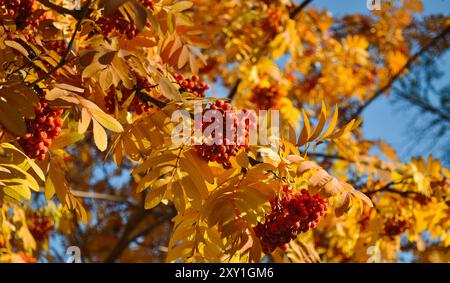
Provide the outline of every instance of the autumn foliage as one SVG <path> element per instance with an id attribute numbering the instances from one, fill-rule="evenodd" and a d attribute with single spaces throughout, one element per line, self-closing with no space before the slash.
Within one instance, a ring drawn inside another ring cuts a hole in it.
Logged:
<path id="1" fill-rule="evenodd" d="M 265 260 L 280 262 L 339 262 L 396 261 L 402 252 L 412 250 L 417 261 L 450 261 L 450 172 L 438 158 L 417 156 L 405 163 L 385 141 L 367 139 L 360 126 L 364 123 L 363 111 L 378 97 L 391 94 L 396 83 L 409 76 L 414 68 L 423 68 L 424 56 L 440 57 L 448 49 L 450 20 L 444 15 L 424 16 L 421 0 L 403 0 L 401 4 L 383 3 L 382 10 L 336 17 L 314 6 L 314 1 L 100 0 L 82 0 L 75 4 L 60 0 L 0 0 L 0 262 L 33 262 L 62 261 L 66 251 L 56 247 L 79 246 L 84 262 L 258 262 Z M 174 144 L 172 135 L 180 123 L 173 114 L 182 109 L 203 134 L 214 121 L 194 121 L 196 105 L 202 105 L 201 119 L 210 109 L 220 114 L 224 129 L 231 118 L 231 133 L 236 134 L 240 125 L 244 130 L 244 144 L 236 144 L 228 134 L 215 132 L 199 143 Z M 250 142 L 249 134 L 259 130 L 249 119 L 225 115 L 230 109 L 248 113 L 257 110 L 278 110 L 279 116 L 278 133 L 270 119 L 268 135 L 278 145 L 277 149 L 258 140 L 258 145 Z M 447 119 L 443 112 L 428 105 L 425 109 Z M 222 144 L 210 144 L 205 141 L 219 136 Z"/>

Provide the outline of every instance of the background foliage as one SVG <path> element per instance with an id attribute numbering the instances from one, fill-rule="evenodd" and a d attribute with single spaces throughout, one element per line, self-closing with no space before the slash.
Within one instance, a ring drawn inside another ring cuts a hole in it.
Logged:
<path id="1" fill-rule="evenodd" d="M 352 262 L 397 261 L 402 252 L 411 251 L 419 262 L 449 262 L 450 174 L 446 152 L 441 160 L 432 156 L 419 156 L 403 163 L 387 141 L 366 139 L 360 127 L 364 122 L 363 111 L 382 95 L 392 95 L 401 103 L 421 109 L 418 121 L 426 117 L 430 124 L 420 124 L 422 133 L 431 139 L 446 135 L 450 119 L 448 86 L 437 90 L 431 83 L 441 72 L 436 64 L 449 48 L 449 15 L 424 15 L 421 0 L 385 1 L 380 11 L 334 17 L 326 10 L 318 10 L 312 1 L 219 1 L 133 0 L 87 0 L 77 3 L 55 0 L 0 0 L 0 240 L 0 262 L 42 262 L 63 261 L 66 246 L 79 245 L 84 262 L 261 262 Z M 173 111 L 183 109 L 193 113 L 193 102 L 223 109 L 280 109 L 282 137 L 280 153 L 263 146 L 224 147 L 173 145 L 170 135 L 176 124 L 171 118 Z M 208 89 L 221 84 L 223 101 L 213 97 Z"/>

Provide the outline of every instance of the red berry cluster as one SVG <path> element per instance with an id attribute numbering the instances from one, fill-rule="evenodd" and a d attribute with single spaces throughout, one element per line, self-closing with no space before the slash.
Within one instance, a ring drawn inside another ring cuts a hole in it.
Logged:
<path id="1" fill-rule="evenodd" d="M 53 50 L 54 51 L 60 55 L 64 54 L 67 50 L 67 44 L 65 40 L 49 40 L 51 41 L 47 41 L 43 42 L 44 47 L 49 50 Z"/>
<path id="2" fill-rule="evenodd" d="M 287 245 L 291 240 L 296 238 L 298 233 L 305 232 L 316 227 L 319 221 L 319 217 L 325 215 L 329 204 L 327 199 L 321 198 L 318 194 L 311 196 L 306 189 L 302 189 L 300 193 L 286 187 L 283 188 L 283 196 L 281 200 L 276 197 L 270 201 L 272 210 L 270 214 L 266 215 L 264 224 L 260 223 L 254 228 L 256 234 L 260 239 L 264 253 L 270 253 L 278 247 L 285 249 Z"/>
<path id="3" fill-rule="evenodd" d="M 180 91 L 184 92 L 188 92 L 193 94 L 198 97 L 205 97 L 205 91 L 209 89 L 209 86 L 205 82 L 200 80 L 199 76 L 195 75 L 194 75 L 190 78 L 192 79 L 186 78 L 181 74 L 175 74 L 174 77 L 177 82 L 180 86 L 181 87 Z"/>
<path id="4" fill-rule="evenodd" d="M 107 94 L 104 99 L 105 106 L 106 108 L 106 112 L 110 114 L 114 114 L 117 101 L 120 107 L 133 93 L 135 91 L 126 88 L 121 84 L 117 89 L 113 86 L 110 87 Z M 150 110 L 153 106 L 142 101 L 139 97 L 135 95 L 133 99 L 127 108 L 127 111 L 135 113 L 139 115 Z M 137 89 L 150 91 L 151 86 L 149 82 L 145 77 L 136 74 L 137 84 L 136 82 Z M 119 89 L 121 93 L 121 97 L 116 94 Z"/>
<path id="5" fill-rule="evenodd" d="M 49 231 L 53 229 L 55 227 L 54 226 L 48 217 L 39 214 L 35 212 L 34 212 L 27 214 L 27 223 L 29 230 L 33 237 L 37 242 L 41 242 L 49 239 Z"/>
<path id="6" fill-rule="evenodd" d="M 27 133 L 19 139 L 19 143 L 25 151 L 26 155 L 32 158 L 36 158 L 39 160 L 44 160 L 49 147 L 51 146 L 53 140 L 60 134 L 63 121 L 60 117 L 64 111 L 63 109 L 59 109 L 55 110 L 50 107 L 48 102 L 42 93 L 38 106 L 35 109 L 35 119 L 26 119 Z"/>
<path id="7" fill-rule="evenodd" d="M 399 235 L 406 231 L 409 227 L 408 223 L 406 220 L 402 220 L 395 216 L 391 218 L 390 218 L 385 222 L 384 229 L 386 235 L 392 237 Z"/>
<path id="8" fill-rule="evenodd" d="M 281 99 L 283 95 L 277 86 L 273 85 L 269 87 L 263 87 L 257 86 L 253 88 L 251 100 L 252 103 L 255 103 L 258 109 L 266 110 L 271 109 L 279 109 L 280 105 Z"/>
<path id="9" fill-rule="evenodd" d="M 283 24 L 282 22 L 283 18 L 283 12 L 281 9 L 273 8 L 269 8 L 267 12 L 267 17 L 262 21 L 261 25 L 264 31 L 265 31 L 272 37 L 274 36 L 282 30 Z"/>
<path id="10" fill-rule="evenodd" d="M 426 205 L 430 203 L 431 202 L 431 198 L 428 197 L 422 194 L 417 194 L 414 196 L 414 200 L 421 204 L 422 205 Z"/>
<path id="11" fill-rule="evenodd" d="M 20 25 L 26 26 L 30 17 L 32 14 L 32 10 L 34 2 L 34 0 L 0 0 L 0 6 L 2 9 L 3 13 L 15 18 L 17 24 Z"/>
<path id="12" fill-rule="evenodd" d="M 30 25 L 33 26 L 37 26 L 39 19 L 33 17 L 35 2 L 35 0 L 0 0 L 0 8 L 4 15 L 8 15 L 14 18 L 16 23 L 17 27 L 21 29 L 26 27 Z"/>
<path id="13" fill-rule="evenodd" d="M 222 144 L 207 145 L 204 140 L 203 144 L 195 146 L 196 150 L 202 158 L 203 158 L 207 161 L 217 162 L 223 165 L 224 168 L 230 168 L 230 158 L 236 154 L 240 148 L 248 149 L 248 136 L 250 123 L 249 119 L 245 119 L 245 121 L 235 118 L 236 113 L 231 112 L 234 110 L 232 105 L 221 100 L 217 100 L 214 104 L 209 104 L 205 110 L 204 108 L 203 114 L 209 110 L 217 110 L 222 114 L 223 124 L 223 133 L 214 131 L 210 136 L 203 136 L 204 139 L 222 139 Z M 237 145 L 238 141 L 237 137 L 239 128 L 237 123 L 245 123 L 244 127 L 245 131 L 245 144 Z M 228 117 L 234 120 L 231 131 L 234 135 L 234 137 L 228 137 L 226 131 Z M 212 121 L 208 123 L 202 123 L 202 133 L 204 133 L 205 129 L 215 121 Z M 230 111 L 227 118 L 227 116 L 225 111 Z M 246 114 L 246 109 L 242 111 Z M 197 123 L 196 127 L 201 127 Z"/>
<path id="14" fill-rule="evenodd" d="M 104 36 L 108 36 L 114 33 L 122 34 L 126 36 L 129 40 L 133 39 L 137 34 L 138 32 L 136 24 L 134 22 L 130 22 L 118 9 L 113 15 L 109 16 L 103 16 L 99 18 L 96 22 Z M 149 0 L 140 0 L 141 4 L 145 7 L 150 10 L 154 10 L 154 6 L 153 1 Z M 147 26 L 151 26 L 150 22 L 147 22 Z"/>

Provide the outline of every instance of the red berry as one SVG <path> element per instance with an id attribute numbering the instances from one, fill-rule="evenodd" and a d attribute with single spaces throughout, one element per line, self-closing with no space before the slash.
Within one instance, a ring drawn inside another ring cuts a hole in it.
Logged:
<path id="1" fill-rule="evenodd" d="M 262 110 L 275 109 L 279 109 L 280 107 L 281 99 L 283 95 L 277 86 L 265 87 L 260 87 L 258 86 L 253 88 L 252 92 L 252 96 L 250 100 L 253 103 L 255 103 L 257 108 Z"/>
<path id="2" fill-rule="evenodd" d="M 104 102 L 107 113 L 111 114 L 115 114 L 116 103 L 119 103 L 119 109 L 126 100 L 133 94 L 134 90 L 127 89 L 122 85 L 120 85 L 116 88 L 111 86 L 107 94 L 104 98 Z M 127 111 L 134 112 L 139 115 L 150 110 L 152 107 L 152 105 L 142 101 L 139 97 L 135 95 L 132 101 L 127 108 Z M 136 85 L 140 87 L 141 90 L 151 91 L 150 86 L 148 79 L 136 73 L 135 74 L 137 80 Z M 119 90 L 121 92 L 121 96 L 116 95 Z"/>
<path id="3" fill-rule="evenodd" d="M 207 84 L 203 81 L 200 81 L 200 80 L 199 76 L 195 75 L 192 76 L 191 79 L 186 79 L 183 75 L 179 74 L 175 74 L 174 77 L 177 82 L 180 86 L 182 92 L 188 92 L 193 94 L 198 97 L 205 97 L 205 91 L 209 88 Z"/>
<path id="4" fill-rule="evenodd" d="M 109 36 L 113 34 L 116 35 L 125 35 L 128 40 L 132 40 L 138 33 L 136 24 L 134 22 L 130 22 L 118 9 L 113 15 L 109 16 L 102 16 L 96 20 L 96 24 L 99 26 L 101 33 L 105 36 Z M 154 10 L 154 6 L 153 1 L 149 0 L 139 0 L 143 6 L 150 10 Z M 151 26 L 151 22 L 147 21 L 147 26 Z"/>
<path id="5" fill-rule="evenodd" d="M 397 217 L 395 216 L 393 217 L 388 219 L 385 223 L 384 230 L 386 235 L 387 235 L 392 238 L 395 236 L 399 235 L 406 231 L 409 227 L 409 225 L 406 220 L 401 220 Z"/>
<path id="6" fill-rule="evenodd" d="M 49 105 L 45 98 L 43 91 L 40 95 L 40 102 L 38 106 L 35 110 L 35 119 L 26 119 L 27 131 L 28 131 L 24 136 L 19 139 L 19 143 L 24 150 L 25 154 L 31 158 L 37 158 L 40 160 L 45 160 L 47 152 L 52 143 L 52 139 L 56 138 L 60 134 L 61 130 L 60 125 L 55 125 L 55 123 L 62 123 L 62 120 L 59 116 L 64 113 L 61 109 L 57 110 L 53 110 Z"/>
<path id="7" fill-rule="evenodd" d="M 27 225 L 29 230 L 33 237 L 36 241 L 41 242 L 49 239 L 49 231 L 53 229 L 55 227 L 54 226 L 51 221 L 47 216 L 38 214 L 37 212 L 29 212 L 31 213 L 27 213 Z"/>
<path id="8" fill-rule="evenodd" d="M 287 186 L 283 187 L 283 195 L 281 200 L 275 198 L 270 200 L 272 211 L 266 215 L 264 224 L 260 222 L 254 229 L 256 234 L 260 239 L 264 253 L 270 253 L 277 247 L 286 248 L 291 239 L 295 239 L 298 233 L 305 232 L 316 227 L 319 221 L 319 215 L 324 215 L 328 207 L 328 200 L 322 198 L 317 194 L 313 196 L 309 195 L 308 191 L 304 189 L 299 192 L 294 191 Z"/>
<path id="9" fill-rule="evenodd" d="M 224 133 L 218 133 L 214 132 L 209 136 L 204 136 L 205 139 L 216 139 L 221 140 L 221 144 L 215 144 L 209 145 L 205 142 L 200 145 L 196 145 L 195 148 L 199 155 L 206 161 L 217 162 L 223 165 L 224 168 L 228 168 L 231 166 L 230 162 L 230 158 L 235 155 L 240 148 L 248 149 L 249 129 L 250 120 L 248 119 L 242 120 L 234 119 L 236 114 L 232 113 L 227 113 L 231 116 L 227 116 L 225 112 L 227 110 L 234 110 L 230 103 L 225 103 L 218 99 L 215 104 L 210 104 L 207 109 L 204 110 L 204 113 L 209 110 L 218 110 L 222 116 Z M 245 128 L 245 144 L 235 145 L 238 143 L 237 136 L 237 129 L 241 125 Z M 233 140 L 227 136 L 226 130 L 228 117 L 234 120 L 232 131 L 234 138 Z M 202 131 L 204 132 L 207 127 L 215 121 L 212 121 L 208 123 L 202 123 Z M 235 144 L 230 143 L 232 140 Z"/>

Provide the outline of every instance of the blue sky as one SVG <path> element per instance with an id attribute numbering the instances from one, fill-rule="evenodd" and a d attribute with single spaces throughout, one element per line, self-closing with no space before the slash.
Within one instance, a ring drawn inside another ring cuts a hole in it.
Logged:
<path id="1" fill-rule="evenodd" d="M 430 150 L 424 148 L 427 146 L 419 146 L 413 150 L 408 146 L 404 146 L 407 142 L 411 145 L 412 134 L 407 132 L 411 129 L 411 119 L 416 115 L 421 114 L 414 110 L 410 111 L 402 111 L 400 107 L 392 104 L 392 100 L 384 96 L 379 98 L 371 105 L 367 108 L 363 114 L 365 118 L 363 128 L 366 138 L 371 139 L 382 139 L 392 145 L 403 161 L 407 161 L 413 156 L 418 155 L 439 154 L 442 149 L 444 138 L 439 145 Z M 351 13 L 368 13 L 366 6 L 366 0 L 315 0 L 310 4 L 316 7 L 328 9 L 333 15 L 338 17 Z M 442 13 L 448 15 L 450 14 L 450 0 L 423 0 L 424 8 L 424 14 L 429 14 Z M 442 68 L 445 72 L 445 76 L 439 81 L 438 86 L 441 86 L 450 82 L 450 72 L 448 71 L 450 64 L 450 55 L 448 51 L 440 62 Z M 413 139 L 412 144 L 416 140 Z"/>

